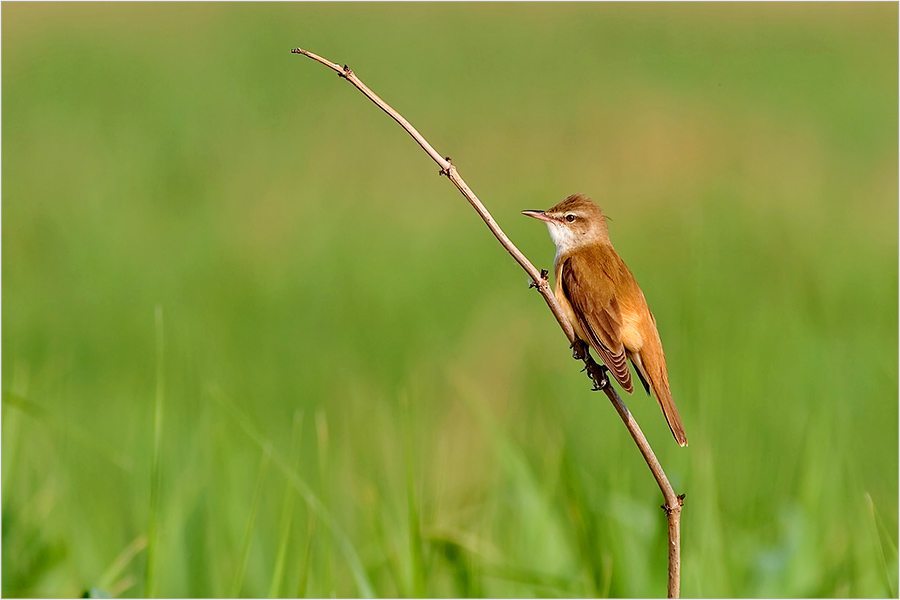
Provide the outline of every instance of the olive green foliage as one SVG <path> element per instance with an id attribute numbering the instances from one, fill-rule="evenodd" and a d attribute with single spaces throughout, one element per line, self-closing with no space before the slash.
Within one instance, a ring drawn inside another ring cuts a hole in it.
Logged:
<path id="1" fill-rule="evenodd" d="M 2 7 L 2 592 L 4 596 L 659 596 L 666 590 L 665 524 L 659 491 L 608 400 L 590 387 L 540 296 L 437 167 L 396 124 L 327 68 L 288 52 L 297 45 L 349 66 L 453 161 L 508 234 L 538 267 L 551 267 L 553 249 L 544 227 L 518 212 L 549 207 L 574 191 L 589 194 L 609 214 L 612 240 L 640 282 L 657 319 L 690 447 L 676 446 L 652 397 L 625 396 L 685 503 L 682 592 L 689 596 L 897 596 L 898 499 L 898 123 L 897 4 L 289 4 L 6 4 Z"/>

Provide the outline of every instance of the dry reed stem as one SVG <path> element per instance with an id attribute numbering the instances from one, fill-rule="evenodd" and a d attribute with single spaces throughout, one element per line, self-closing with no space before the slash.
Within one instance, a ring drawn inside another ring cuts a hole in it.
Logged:
<path id="1" fill-rule="evenodd" d="M 475 209 L 501 244 L 527 273 L 554 315 L 573 348 L 579 345 L 572 326 L 564 315 L 552 291 L 545 271 L 538 271 L 505 234 L 482 203 L 464 181 L 448 157 L 442 157 L 408 121 L 379 97 L 358 78 L 348 66 L 331 62 L 311 52 L 295 47 L 290 52 L 306 56 L 336 71 L 339 76 L 352 84 L 403 127 L 440 167 L 440 174 L 447 176 Z M 668 526 L 668 598 L 678 598 L 680 587 L 680 518 L 684 495 L 676 495 L 644 434 L 626 406 L 613 387 L 607 382 L 601 388 L 606 394 L 626 426 L 652 473 L 665 499 L 665 503 L 662 507 L 666 513 Z M 585 363 L 589 376 L 596 382 L 604 379 L 600 367 L 584 352 L 581 358 Z"/>

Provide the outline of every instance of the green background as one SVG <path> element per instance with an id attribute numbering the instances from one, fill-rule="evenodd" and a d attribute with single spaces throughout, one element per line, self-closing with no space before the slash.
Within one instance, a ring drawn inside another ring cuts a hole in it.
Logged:
<path id="1" fill-rule="evenodd" d="M 611 238 L 645 290 L 665 345 L 673 390 L 691 443 L 676 446 L 652 398 L 625 395 L 679 494 L 684 492 L 682 593 L 687 596 L 897 596 L 898 458 L 898 5 L 878 4 L 99 4 L 4 3 L 2 10 L 2 590 L 3 596 L 140 595 L 195 596 L 660 596 L 666 591 L 665 523 L 659 491 L 606 397 L 592 392 L 540 296 L 437 167 L 395 123 L 329 69 L 288 51 L 298 45 L 350 67 L 452 160 L 507 233 L 539 268 L 552 266 L 553 249 L 544 227 L 518 211 L 549 207 L 573 192 L 587 193 L 611 216 Z"/>

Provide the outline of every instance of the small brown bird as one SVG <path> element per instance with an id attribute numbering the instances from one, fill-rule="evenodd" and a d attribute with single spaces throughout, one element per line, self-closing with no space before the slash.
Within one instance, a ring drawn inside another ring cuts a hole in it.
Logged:
<path id="1" fill-rule="evenodd" d="M 598 205 L 583 195 L 575 193 L 547 211 L 525 210 L 523 214 L 545 221 L 557 249 L 554 263 L 556 284 L 555 295 L 578 338 L 594 349 L 625 391 L 632 394 L 634 387 L 626 359 L 630 359 L 647 393 L 653 392 L 679 445 L 686 446 L 687 440 L 683 425 L 670 391 L 665 358 L 655 320 L 633 275 L 611 244 L 604 215 Z"/>

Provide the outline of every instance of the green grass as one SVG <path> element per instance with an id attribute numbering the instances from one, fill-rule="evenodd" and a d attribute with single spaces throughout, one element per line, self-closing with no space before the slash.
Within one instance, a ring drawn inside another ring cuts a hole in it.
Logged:
<path id="1" fill-rule="evenodd" d="M 136 596 L 659 596 L 666 590 L 665 522 L 658 489 L 605 396 L 593 394 L 544 303 L 461 197 L 405 132 L 330 70 L 288 52 L 297 45 L 349 66 L 452 160 L 507 233 L 538 267 L 551 267 L 553 249 L 545 229 L 518 211 L 550 206 L 572 192 L 588 193 L 612 216 L 611 237 L 640 282 L 657 318 L 690 447 L 677 448 L 653 399 L 626 397 L 678 492 L 687 494 L 682 526 L 684 596 L 898 596 L 898 123 L 897 4 L 12 4 L 3 10 L 2 335 L 2 595 L 7 596 Z"/>

